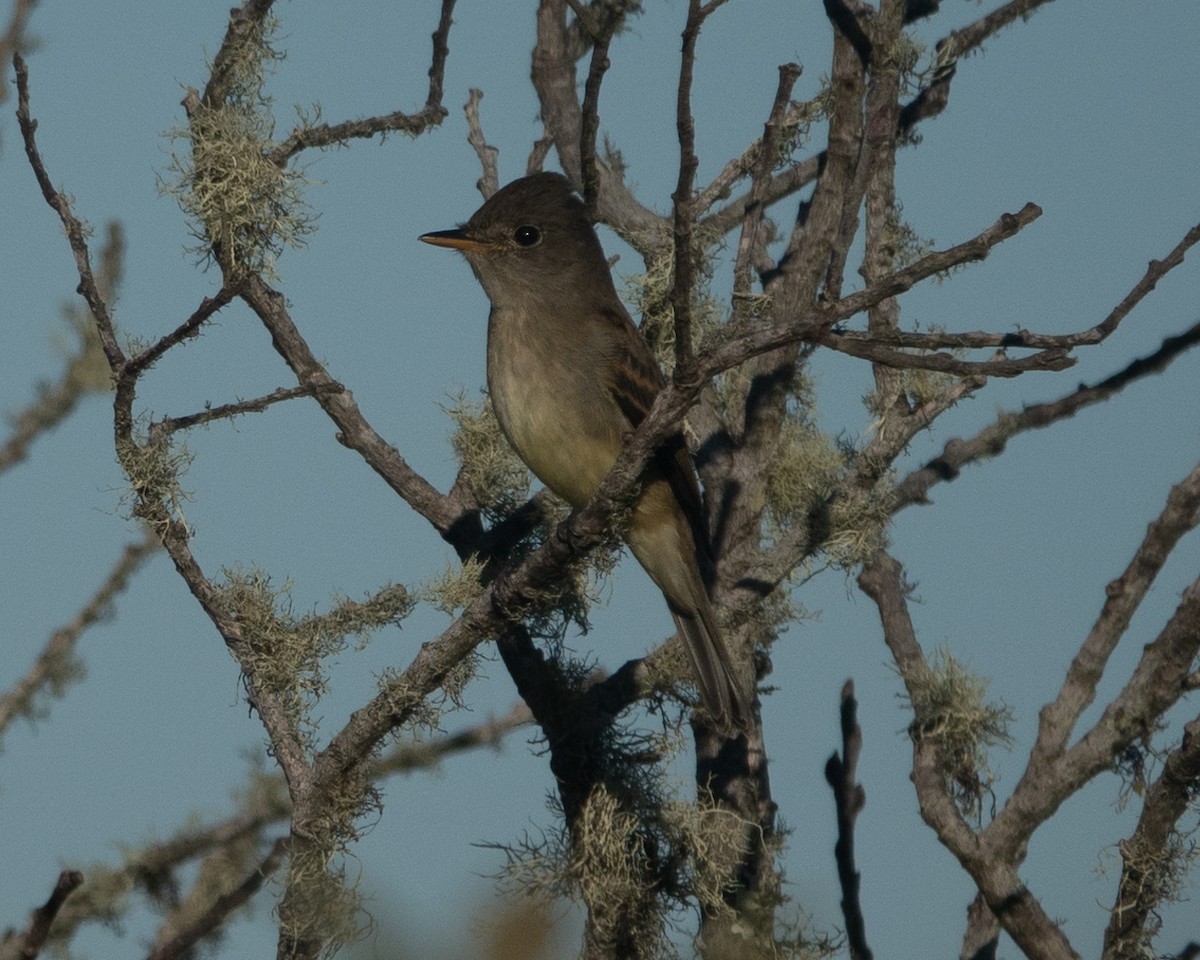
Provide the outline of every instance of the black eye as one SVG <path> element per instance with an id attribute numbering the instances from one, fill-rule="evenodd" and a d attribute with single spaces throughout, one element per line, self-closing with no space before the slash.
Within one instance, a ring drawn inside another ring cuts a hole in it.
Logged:
<path id="1" fill-rule="evenodd" d="M 519 227 L 514 231 L 513 238 L 517 244 L 523 247 L 532 247 L 541 241 L 541 234 L 538 228 L 530 225 L 524 225 Z"/>

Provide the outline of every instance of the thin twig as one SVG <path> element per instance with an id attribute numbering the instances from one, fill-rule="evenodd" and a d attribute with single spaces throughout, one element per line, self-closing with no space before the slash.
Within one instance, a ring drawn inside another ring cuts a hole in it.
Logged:
<path id="1" fill-rule="evenodd" d="M 1010 439 L 1029 430 L 1045 428 L 1070 417 L 1089 406 L 1108 400 L 1126 387 L 1148 376 L 1162 372 L 1173 360 L 1200 343 L 1200 321 L 1181 334 L 1166 338 L 1154 353 L 1134 360 L 1121 370 L 1094 385 L 1084 385 L 1056 400 L 1028 406 L 1017 412 L 1004 412 L 990 425 L 972 437 L 948 441 L 939 455 L 903 478 L 895 488 L 894 510 L 898 511 L 910 505 L 928 503 L 928 492 L 935 484 L 955 480 L 966 465 L 1001 454 Z"/>
<path id="2" fill-rule="evenodd" d="M 170 349 L 186 340 L 199 336 L 200 328 L 218 312 L 231 302 L 236 292 L 235 288 L 224 286 L 212 297 L 205 297 L 195 311 L 181 324 L 147 348 L 130 358 L 122 369 L 122 373 L 127 377 L 137 377 L 146 369 L 150 367 Z"/>
<path id="3" fill-rule="evenodd" d="M 779 66 L 779 78 L 773 103 L 751 165 L 751 182 L 749 196 L 741 226 L 733 271 L 735 292 L 746 298 L 751 294 L 752 258 L 755 246 L 762 242 L 761 229 L 766 210 L 765 199 L 766 189 L 776 157 L 784 119 L 794 87 L 801 74 L 801 67 L 793 62 Z M 696 203 L 703 204 L 703 196 Z"/>
<path id="4" fill-rule="evenodd" d="M 232 912 L 247 903 L 282 864 L 289 848 L 289 838 L 281 836 L 275 840 L 267 854 L 235 889 L 216 898 L 208 910 L 165 943 L 152 950 L 147 956 L 147 960 L 173 960 L 186 954 L 195 944 L 221 926 Z"/>
<path id="5" fill-rule="evenodd" d="M 825 777 L 834 794 L 837 819 L 838 838 L 835 845 L 835 858 L 842 896 L 841 907 L 846 927 L 846 936 L 851 960 L 872 960 L 873 954 L 867 942 L 860 895 L 861 878 L 856 866 L 854 850 L 854 828 L 857 817 L 864 807 L 866 800 L 865 790 L 856 780 L 856 768 L 862 745 L 862 732 L 857 720 L 857 703 L 852 680 L 847 680 L 841 691 L 840 720 L 842 739 L 842 754 L 834 752 L 825 765 Z"/>
<path id="6" fill-rule="evenodd" d="M 59 876 L 52 894 L 42 906 L 32 912 L 28 926 L 23 932 L 7 935 L 0 943 L 0 960 L 34 960 L 40 953 L 49 934 L 52 923 L 71 893 L 84 883 L 84 875 L 78 871 L 65 870 Z"/>
<path id="7" fill-rule="evenodd" d="M 886 299 L 907 291 L 921 281 L 960 264 L 984 259 L 993 247 L 1010 238 L 1041 215 L 1041 209 L 1030 202 L 1016 214 L 1004 214 L 992 225 L 973 238 L 942 251 L 933 252 L 904 268 L 880 279 L 863 290 L 791 318 L 758 328 L 739 332 L 706 354 L 700 371 L 703 376 L 712 376 L 738 365 L 751 357 L 790 343 L 818 336 L 828 338 L 828 344 L 841 343 L 827 333 L 834 325 Z M 1019 370 L 1042 363 L 1053 365 L 1061 362 L 1052 352 L 1037 355 L 1041 360 L 1005 361 L 995 370 L 1007 370 L 1011 362 Z M 868 359 L 877 360 L 886 355 L 886 350 L 870 348 Z M 985 372 L 975 365 L 961 369 L 963 373 Z M 942 360 L 932 360 L 935 369 L 949 369 Z M 908 362 L 893 357 L 897 364 Z"/>
<path id="8" fill-rule="evenodd" d="M 210 408 L 194 414 L 178 417 L 165 417 L 150 424 L 149 434 L 152 439 L 186 429 L 224 419 L 229 419 L 245 414 L 263 411 L 274 404 L 297 398 L 313 396 L 315 388 L 304 386 L 289 388 L 278 388 L 269 394 L 252 399 L 239 401 Z M 339 383 L 322 388 L 328 390 L 336 390 L 345 389 Z"/>
<path id="9" fill-rule="evenodd" d="M 28 671 L 0 699 L 0 737 L 16 716 L 31 714 L 37 694 L 49 686 L 58 696 L 62 694 L 71 677 L 70 666 L 78 640 L 87 629 L 103 619 L 110 611 L 114 600 L 127 586 L 131 578 L 151 554 L 161 546 L 153 530 L 145 528 L 141 539 L 127 545 L 101 585 L 71 621 L 53 633 Z"/>
<path id="10" fill-rule="evenodd" d="M 300 386 L 308 390 L 339 429 L 338 441 L 360 454 L 385 482 L 430 523 L 449 543 L 464 542 L 470 531 L 463 528 L 461 511 L 404 460 L 396 449 L 385 441 L 366 420 L 351 393 L 343 388 L 317 359 L 292 319 L 282 296 L 257 277 L 248 277 L 240 294 L 271 335 L 272 345 L 293 371 Z"/>
<path id="11" fill-rule="evenodd" d="M 485 200 L 491 197 L 499 188 L 499 177 L 497 164 L 499 152 L 497 148 L 488 144 L 484 135 L 479 110 L 479 104 L 485 94 L 477 88 L 470 88 L 468 100 L 464 107 L 464 113 L 468 129 L 467 141 L 475 152 L 481 164 L 482 174 L 476 186 Z"/>
<path id="12" fill-rule="evenodd" d="M 704 17 L 700 0 L 689 0 L 687 19 L 682 35 L 682 52 L 676 99 L 676 134 L 679 147 L 679 161 L 676 187 L 672 196 L 673 278 L 670 294 L 674 327 L 674 376 L 685 381 L 695 376 L 695 360 L 692 339 L 692 299 L 696 267 L 693 234 L 695 215 L 694 180 L 699 161 L 695 151 L 695 124 L 691 109 L 691 96 L 697 43 Z"/>
<path id="13" fill-rule="evenodd" d="M 1172 855 L 1169 848 L 1179 821 L 1200 791 L 1200 717 L 1185 725 L 1182 741 L 1178 747 L 1169 751 L 1159 777 L 1145 792 L 1142 809 L 1135 829 L 1131 836 L 1119 844 L 1123 864 L 1120 882 L 1104 937 L 1104 957 L 1108 960 L 1133 960 L 1145 956 L 1145 946 L 1149 942 L 1147 922 L 1152 913 L 1170 892 L 1164 882 Z"/>
<path id="14" fill-rule="evenodd" d="M 622 21 L 621 11 L 604 7 L 588 9 L 583 8 L 577 3 L 571 3 L 578 21 L 591 36 L 592 49 L 581 108 L 580 137 L 580 160 L 581 192 L 590 217 L 596 218 L 600 181 L 597 157 L 597 144 L 599 128 L 599 97 L 604 76 L 610 64 L 608 53 L 615 31 Z"/>
<path id="15" fill-rule="evenodd" d="M 17 115 L 27 157 L 46 202 L 58 215 L 63 224 L 74 258 L 80 281 L 77 290 L 84 298 L 95 321 L 103 350 L 111 368 L 115 371 L 124 363 L 124 355 L 118 343 L 108 307 L 100 293 L 91 265 L 84 224 L 73 214 L 66 196 L 54 188 L 37 147 L 35 136 L 37 121 L 32 118 L 30 111 L 28 70 L 23 57 L 15 52 L 13 58 L 18 90 L 18 106 Z"/>
<path id="16" fill-rule="evenodd" d="M 1029 348 L 1036 349 L 1070 348 L 1083 345 L 1095 345 L 1107 339 L 1124 319 L 1156 286 L 1165 275 L 1183 262 L 1186 252 L 1200 240 L 1200 224 L 1191 228 L 1179 243 L 1161 260 L 1152 260 L 1143 275 L 1121 301 L 1101 322 L 1087 329 L 1073 333 L 1056 335 L 1036 333 L 1023 329 L 1005 332 L 933 332 L 925 333 L 902 331 L 831 331 L 829 336 L 841 344 L 870 342 L 875 344 L 913 349 Z"/>

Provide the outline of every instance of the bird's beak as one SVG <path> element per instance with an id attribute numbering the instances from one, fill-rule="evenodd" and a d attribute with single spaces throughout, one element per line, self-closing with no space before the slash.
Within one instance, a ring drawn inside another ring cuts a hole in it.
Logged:
<path id="1" fill-rule="evenodd" d="M 418 238 L 423 242 L 436 246 L 455 249 L 465 252 L 483 251 L 489 249 L 492 245 L 476 240 L 465 233 L 463 229 L 456 229 L 427 233 L 422 235 Z"/>

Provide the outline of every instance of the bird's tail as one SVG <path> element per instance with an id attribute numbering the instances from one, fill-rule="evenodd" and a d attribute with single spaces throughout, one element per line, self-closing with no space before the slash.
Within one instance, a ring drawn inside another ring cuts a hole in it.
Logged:
<path id="1" fill-rule="evenodd" d="M 707 597 L 703 597 L 689 610 L 683 610 L 667 596 L 668 604 L 693 664 L 702 704 L 718 725 L 725 727 L 746 728 L 752 716 L 747 687 L 738 681 L 738 673 L 734 668 L 724 641 L 716 625 L 714 612 Z"/>

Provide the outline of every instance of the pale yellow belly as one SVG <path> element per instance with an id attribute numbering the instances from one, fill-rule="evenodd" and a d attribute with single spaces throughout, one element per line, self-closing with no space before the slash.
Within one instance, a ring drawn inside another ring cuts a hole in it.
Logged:
<path id="1" fill-rule="evenodd" d="M 493 405 L 505 435 L 523 461 L 544 484 L 574 507 L 583 506 L 615 461 L 620 449 L 622 418 L 614 402 L 605 395 L 572 400 L 570 395 L 581 392 L 570 370 L 551 360 L 543 363 L 529 357 L 531 363 L 511 365 L 505 369 L 489 369 L 489 387 Z M 491 357 L 493 365 L 500 358 Z"/>

